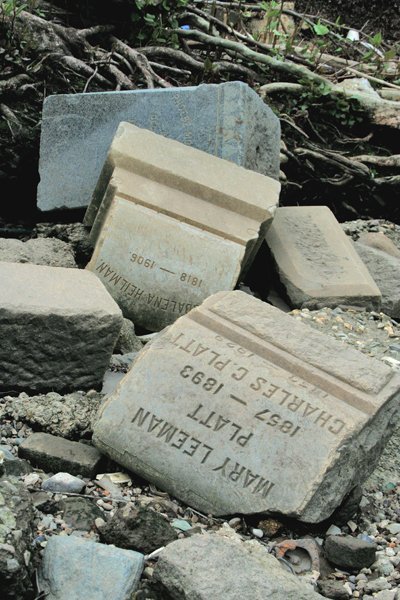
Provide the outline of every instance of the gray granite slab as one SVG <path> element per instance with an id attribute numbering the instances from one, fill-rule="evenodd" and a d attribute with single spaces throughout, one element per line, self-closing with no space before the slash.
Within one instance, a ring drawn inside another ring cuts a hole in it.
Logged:
<path id="1" fill-rule="evenodd" d="M 121 121 L 126 121 L 233 162 L 245 167 L 278 179 L 279 175 L 279 150 L 280 130 L 279 121 L 272 111 L 249 86 L 241 82 L 230 82 L 222 84 L 204 84 L 197 87 L 60 95 L 50 96 L 44 101 L 40 150 L 40 181 L 38 189 L 38 208 L 43 211 L 64 208 L 78 208 L 88 206 L 116 129 Z"/>

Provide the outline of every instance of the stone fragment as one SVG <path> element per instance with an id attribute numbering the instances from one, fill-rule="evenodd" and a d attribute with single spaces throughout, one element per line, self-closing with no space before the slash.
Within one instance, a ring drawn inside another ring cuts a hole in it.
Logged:
<path id="1" fill-rule="evenodd" d="M 384 234 L 380 232 L 368 232 L 361 234 L 358 240 L 359 243 L 381 251 L 386 253 L 394 257 L 400 257 L 400 250 L 390 238 Z"/>
<path id="2" fill-rule="evenodd" d="M 324 547 L 327 559 L 333 564 L 342 568 L 352 570 L 358 570 L 370 567 L 375 560 L 375 555 L 377 547 L 375 543 L 371 543 L 348 535 L 344 536 L 339 536 L 333 535 L 326 538 Z"/>
<path id="3" fill-rule="evenodd" d="M 69 474 L 70 473 L 59 472 L 54 475 L 43 482 L 42 487 L 43 491 L 55 492 L 59 492 L 80 493 L 85 486 L 85 482 L 79 478 Z"/>
<path id="4" fill-rule="evenodd" d="M 62 511 L 62 518 L 69 528 L 87 531 L 94 529 L 96 518 L 101 518 L 105 515 L 98 507 L 93 500 L 87 498 L 69 497 L 59 502 L 58 509 Z"/>
<path id="5" fill-rule="evenodd" d="M 44 591 L 46 600 L 73 600 L 77 599 L 94 600 L 131 600 L 133 594 L 137 588 L 143 568 L 143 555 L 136 552 L 121 549 L 78 538 L 58 535 L 52 537 L 48 540 L 44 553 L 43 560 L 39 573 L 39 579 L 40 589 Z"/>
<path id="6" fill-rule="evenodd" d="M 126 505 L 116 511 L 113 516 L 100 531 L 101 540 L 109 544 L 113 544 L 122 548 L 137 550 L 146 554 L 148 554 L 160 547 L 164 546 L 177 539 L 177 534 L 166 518 L 157 512 L 146 507 L 136 508 L 130 505 Z"/>
<path id="7" fill-rule="evenodd" d="M 229 539 L 225 539 L 217 535 L 203 534 L 176 541 L 168 545 L 160 554 L 154 572 L 154 577 L 172 600 L 204 600 L 217 599 L 241 600 L 248 598 L 255 600 L 264 600 L 269 597 L 278 600 L 316 600 L 322 597 L 300 579 L 284 570 L 278 561 L 263 548 L 257 551 L 253 548 Z"/>
<path id="8" fill-rule="evenodd" d="M 75 255 L 75 258 L 79 266 L 84 267 L 89 260 L 93 251 L 93 246 L 90 240 L 88 228 L 83 223 L 76 223 L 59 224 L 51 223 L 38 223 L 35 228 L 35 232 L 38 238 L 57 238 L 71 245 Z"/>
<path id="9" fill-rule="evenodd" d="M 380 307 L 381 296 L 380 291 L 349 240 L 332 213 L 326 206 L 304 206 L 300 207 L 282 207 L 277 209 L 273 222 L 266 235 L 266 239 L 276 266 L 279 277 L 293 306 L 310 308 L 333 307 L 343 304 L 364 306 L 370 309 Z"/>
<path id="10" fill-rule="evenodd" d="M 400 319 L 400 258 L 389 254 L 381 250 L 363 244 L 359 242 L 355 242 L 355 248 L 380 290 L 382 295 L 382 302 L 381 309 L 383 312 L 396 319 Z"/>
<path id="11" fill-rule="evenodd" d="M 137 352 L 142 349 L 143 345 L 139 338 L 136 336 L 134 324 L 128 319 L 123 318 L 123 322 L 117 342 L 113 351 L 114 354 L 128 354 L 132 352 Z"/>
<path id="12" fill-rule="evenodd" d="M 29 596 L 32 591 L 31 576 L 33 570 L 30 563 L 33 535 L 33 524 L 34 514 L 29 492 L 25 488 L 23 484 L 13 477 L 0 479 L 0 594 L 2 600 L 20 600 Z"/>
<path id="13" fill-rule="evenodd" d="M 399 421 L 396 415 L 400 378 L 388 366 L 304 325 L 275 308 L 241 292 L 223 292 L 216 294 L 154 338 L 139 354 L 134 364 L 116 390 L 101 407 L 93 438 L 95 446 L 116 461 L 203 512 L 219 515 L 274 512 L 310 522 L 319 522 L 329 517 L 346 496 L 373 470 L 382 449 Z"/>
<path id="14" fill-rule="evenodd" d="M 65 242 L 55 238 L 41 239 L 31 239 L 25 242 L 18 239 L 6 238 L 0 240 L 0 261 L 6 262 L 23 263 L 30 263 L 47 266 L 58 267 L 73 268 L 77 266 L 71 246 Z"/>
<path id="15" fill-rule="evenodd" d="M 0 390 L 58 391 L 76 389 L 88 389 L 100 386 L 122 323 L 121 312 L 98 278 L 87 271 L 23 264 L 0 262 L 0 340 Z"/>
<path id="16" fill-rule="evenodd" d="M 73 475 L 80 475 L 84 477 L 92 478 L 99 472 L 101 464 L 102 456 L 98 450 L 91 445 L 67 440 L 63 438 L 44 433 L 33 433 L 20 444 L 18 449 L 18 453 L 20 457 L 28 459 L 33 465 L 45 471 L 54 473 L 62 471 L 67 472 Z"/>
<path id="17" fill-rule="evenodd" d="M 28 423 L 36 430 L 40 430 L 51 434 L 73 440 L 91 437 L 92 429 L 92 422 L 97 412 L 103 397 L 100 393 L 91 390 L 86 393 L 81 391 L 63 395 L 53 392 L 41 395 L 29 396 L 23 392 L 16 397 L 6 396 L 0 406 L 0 418 L 9 417 Z"/>
<path id="18" fill-rule="evenodd" d="M 349 592 L 344 586 L 343 581 L 339 581 L 330 579 L 323 580 L 318 580 L 318 588 L 321 593 L 324 597 L 336 600 L 347 600 L 350 596 Z"/>
<path id="19" fill-rule="evenodd" d="M 93 222 L 91 235 L 96 244 L 92 258 L 87 267 L 98 276 L 121 307 L 125 316 L 135 323 L 153 331 L 165 327 L 216 291 L 233 288 L 249 267 L 257 251 L 278 203 L 279 183 L 274 180 L 187 146 L 126 123 L 121 123 L 114 139 L 90 206 L 86 214 L 87 222 Z"/>
<path id="20" fill-rule="evenodd" d="M 33 470 L 29 463 L 26 461 L 18 458 L 10 452 L 6 446 L 0 445 L 0 476 L 4 474 L 8 476 L 13 476 L 18 477 L 29 473 Z"/>
<path id="21" fill-rule="evenodd" d="M 279 170 L 279 150 L 280 130 L 279 121 L 272 111 L 249 86 L 240 82 L 230 82 L 219 85 L 201 85 L 197 87 L 172 88 L 167 90 L 149 90 L 61 95 L 50 96 L 44 101 L 41 133 L 38 198 L 38 206 L 42 212 L 58 208 L 74 208 L 88 206 L 116 129 L 121 121 L 126 121 L 261 173 L 278 179 Z"/>

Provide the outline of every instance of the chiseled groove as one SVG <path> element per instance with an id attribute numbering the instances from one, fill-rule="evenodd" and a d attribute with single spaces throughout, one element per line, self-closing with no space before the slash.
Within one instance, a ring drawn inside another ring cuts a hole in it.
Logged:
<path id="1" fill-rule="evenodd" d="M 193 226 L 206 232 L 211 233 L 223 239 L 226 239 L 241 245 L 246 246 L 247 241 L 221 230 L 217 229 L 211 225 L 206 226 L 193 219 L 191 219 L 172 210 L 149 203 L 137 198 L 133 198 L 127 194 L 120 192 L 118 192 L 115 197 L 124 199 L 164 215 L 172 217 L 180 221 Z"/>
<path id="2" fill-rule="evenodd" d="M 239 327 L 228 319 L 220 316 L 215 317 L 197 310 L 189 313 L 185 316 L 204 326 L 247 349 L 255 354 L 279 367 L 288 369 L 294 374 L 315 385 L 327 393 L 336 397 L 361 412 L 368 415 L 374 414 L 376 408 L 366 394 L 362 392 L 343 382 L 339 385 L 332 376 L 312 365 L 306 365 L 298 358 L 286 351 L 277 348 L 267 341 L 257 341 L 254 334 L 244 334 L 240 332 Z"/>

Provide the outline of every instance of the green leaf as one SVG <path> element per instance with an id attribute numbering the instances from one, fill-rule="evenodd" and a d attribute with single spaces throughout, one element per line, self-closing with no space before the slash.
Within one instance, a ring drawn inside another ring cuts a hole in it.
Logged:
<path id="1" fill-rule="evenodd" d="M 382 36 L 381 32 L 379 32 L 370 38 L 370 42 L 375 46 L 379 46 L 382 42 Z"/>
<path id="2" fill-rule="evenodd" d="M 316 34 L 316 35 L 321 36 L 327 35 L 329 32 L 329 28 L 325 25 L 324 25 L 319 22 L 318 23 L 313 25 L 313 29 Z"/>

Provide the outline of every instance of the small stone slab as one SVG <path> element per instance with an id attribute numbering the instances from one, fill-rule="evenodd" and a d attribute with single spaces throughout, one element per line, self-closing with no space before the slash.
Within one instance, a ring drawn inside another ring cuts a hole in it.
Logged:
<path id="1" fill-rule="evenodd" d="M 28 240 L 24 242 L 18 239 L 8 238 L 0 239 L 0 262 L 7 262 L 31 263 L 41 265 L 57 267 L 73 268 L 77 266 L 75 260 L 71 245 L 59 239 L 53 238 L 36 238 Z"/>
<path id="2" fill-rule="evenodd" d="M 333 307 L 342 304 L 362 306 L 371 309 L 379 309 L 381 300 L 380 291 L 352 245 L 351 241 L 345 234 L 331 211 L 325 206 L 304 206 L 300 207 L 281 207 L 276 211 L 273 223 L 266 234 L 266 240 L 276 265 L 279 277 L 293 306 L 310 308 Z"/>
<path id="3" fill-rule="evenodd" d="M 122 324 L 121 311 L 97 277 L 88 271 L 15 263 L 0 262 L 0 390 L 59 391 L 100 387 Z"/>
<path id="4" fill-rule="evenodd" d="M 280 130 L 279 120 L 270 109 L 249 86 L 241 82 L 231 82 L 218 85 L 213 84 L 182 88 L 60 95 L 50 96 L 44 101 L 41 133 L 38 198 L 39 210 L 47 211 L 59 208 L 75 208 L 88 206 L 105 160 L 109 147 L 120 122 L 127 121 L 240 165 L 278 179 L 279 175 L 279 152 Z"/>
<path id="5" fill-rule="evenodd" d="M 319 522 L 330 516 L 347 494 L 373 471 L 381 450 L 397 423 L 396 413 L 400 387 L 400 376 L 384 364 L 308 327 L 277 309 L 241 292 L 222 292 L 213 296 L 156 337 L 139 355 L 130 371 L 100 410 L 99 420 L 94 428 L 94 444 L 116 461 L 203 512 L 219 515 L 277 512 L 309 522 Z"/>
<path id="6" fill-rule="evenodd" d="M 43 560 L 39 572 L 40 589 L 46 593 L 46 600 L 76 600 L 80 599 L 91 600 L 130 600 L 138 585 L 143 568 L 144 558 L 140 553 L 64 535 L 49 537 L 44 553 Z"/>
<path id="7" fill-rule="evenodd" d="M 91 445 L 71 441 L 46 433 L 33 433 L 21 443 L 18 449 L 18 455 L 29 460 L 33 465 L 42 469 L 45 471 L 54 473 L 62 471 L 75 475 L 80 475 L 84 477 L 93 478 L 99 471 L 102 456 L 98 450 Z"/>
<path id="8" fill-rule="evenodd" d="M 278 201 L 280 185 L 275 180 L 127 123 L 121 123 L 114 139 L 86 217 L 92 223 L 91 238 L 96 244 L 92 259 L 87 267 L 99 277 L 121 307 L 125 315 L 135 323 L 154 331 L 165 327 L 216 291 L 233 289 L 238 279 L 249 267 L 275 211 Z"/>
<path id="9" fill-rule="evenodd" d="M 210 600 L 211 598 L 233 600 L 262 600 L 270 598 L 274 600 L 322 600 L 322 596 L 314 591 L 311 585 L 285 570 L 278 561 L 262 545 L 254 546 L 214 534 L 207 533 L 172 542 L 160 553 L 154 573 L 155 580 L 161 585 L 166 597 L 176 600 Z"/>

